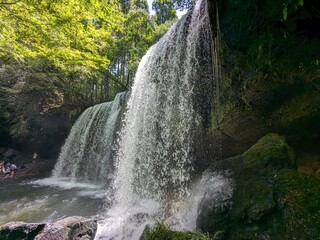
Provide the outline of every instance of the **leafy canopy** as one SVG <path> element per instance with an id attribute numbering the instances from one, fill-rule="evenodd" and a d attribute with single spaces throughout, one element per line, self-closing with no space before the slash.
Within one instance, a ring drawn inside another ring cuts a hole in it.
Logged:
<path id="1" fill-rule="evenodd" d="M 107 48 L 112 45 L 113 37 L 113 33 L 121 28 L 121 23 L 123 16 L 117 4 L 112 1 L 96 0 L 56 0 L 52 1 L 30 0 L 24 0 L 11 4 L 0 4 L 0 20 L 2 23 L 0 29 L 0 58 L 12 59 L 22 62 L 26 58 L 47 57 L 56 67 L 66 70 L 71 68 L 84 69 L 105 69 L 106 65 L 109 61 L 105 53 Z"/>

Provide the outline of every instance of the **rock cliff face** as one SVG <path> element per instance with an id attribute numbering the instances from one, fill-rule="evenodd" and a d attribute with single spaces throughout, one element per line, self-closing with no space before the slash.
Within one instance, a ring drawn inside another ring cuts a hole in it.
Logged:
<path id="1" fill-rule="evenodd" d="M 308 25 L 312 23 L 316 25 L 320 22 L 319 16 L 316 12 L 320 10 L 320 2 L 313 0 L 303 1 L 304 5 L 288 5 L 287 16 L 283 17 L 284 1 L 218 1 L 208 1 L 213 31 L 216 32 L 216 5 L 218 9 L 222 41 L 221 47 L 222 77 L 220 81 L 220 89 L 219 108 L 213 108 L 211 113 L 210 124 L 205 135 L 208 145 L 213 145 L 218 142 L 222 147 L 222 155 L 221 159 L 242 153 L 268 132 L 275 132 L 284 135 L 296 152 L 298 168 L 315 176 L 320 167 L 320 96 L 320 80 L 319 63 L 320 55 L 317 49 L 320 44 L 320 33 Z"/>
<path id="2" fill-rule="evenodd" d="M 72 125 L 72 119 L 69 118 L 66 112 L 58 109 L 46 114 L 45 116 L 40 116 L 32 122 L 30 127 L 28 136 L 19 143 L 15 143 L 14 147 L 25 153 L 31 153 L 36 152 L 44 158 L 55 158 L 57 157 L 64 142 Z"/>
<path id="3" fill-rule="evenodd" d="M 7 126 L 7 128 L 0 132 L 1 139 L 0 140 L 0 148 L 4 149 L 7 148 L 12 148 L 20 152 L 24 155 L 30 155 L 36 152 L 43 158 L 50 159 L 55 159 L 58 155 L 63 144 L 73 123 L 74 119 L 70 119 L 67 113 L 63 110 L 56 109 L 51 112 L 44 115 L 40 115 L 35 119 L 33 119 L 31 124 L 28 129 L 28 133 L 23 138 L 17 139 L 13 139 L 9 132 L 11 127 L 9 123 L 0 120 L 0 124 L 3 126 Z"/>
<path id="4" fill-rule="evenodd" d="M 231 172 L 236 184 L 232 206 L 225 206 L 208 212 L 202 211 L 197 222 L 200 229 L 220 239 L 318 239 L 320 235 L 318 227 L 320 223 L 320 203 L 317 197 L 319 193 L 320 155 L 320 77 L 319 64 L 320 54 L 317 49 L 320 44 L 320 33 L 307 25 L 320 23 L 319 15 L 320 5 L 318 1 L 311 0 L 305 1 L 301 4 L 285 5 L 285 1 L 218 1 L 208 1 L 213 33 L 217 34 L 216 17 L 216 5 L 218 9 L 222 41 L 221 48 L 222 76 L 220 80 L 220 95 L 218 99 L 220 106 L 212 108 L 209 124 L 199 135 L 198 139 L 202 139 L 200 154 L 196 155 L 204 159 L 203 166 L 211 166 L 215 170 Z M 288 15 L 282 16 L 286 10 Z M 207 156 L 203 158 L 201 151 Z M 272 132 L 278 134 L 266 134 Z"/>

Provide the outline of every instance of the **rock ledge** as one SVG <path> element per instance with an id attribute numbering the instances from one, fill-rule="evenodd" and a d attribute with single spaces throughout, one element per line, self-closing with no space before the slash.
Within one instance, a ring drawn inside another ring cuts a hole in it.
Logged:
<path id="1" fill-rule="evenodd" d="M 10 222 L 4 225 L 0 229 L 0 240 L 13 239 L 23 239 L 46 240 L 58 239 L 61 240 L 93 240 L 95 236 L 97 229 L 97 220 L 78 216 L 73 216 L 58 221 L 54 223 L 28 223 L 16 221 Z"/>

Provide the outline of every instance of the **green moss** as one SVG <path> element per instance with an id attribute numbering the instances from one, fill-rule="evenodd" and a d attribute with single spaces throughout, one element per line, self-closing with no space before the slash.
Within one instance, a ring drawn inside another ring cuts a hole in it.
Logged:
<path id="1" fill-rule="evenodd" d="M 207 236 L 199 232 L 182 232 L 170 230 L 167 226 L 162 223 L 157 223 L 154 227 L 146 230 L 144 234 L 142 239 L 145 240 L 209 240 L 211 239 Z"/>
<path id="2" fill-rule="evenodd" d="M 320 180 L 314 177 L 299 173 L 292 170 L 280 170 L 274 177 L 276 184 L 276 189 L 278 196 L 278 204 L 282 209 L 282 218 L 285 231 L 288 239 L 293 239 L 294 236 L 297 239 L 318 239 L 320 235 L 320 198 L 319 200 L 320 192 Z"/>
<path id="3" fill-rule="evenodd" d="M 217 109 L 213 109 L 211 112 L 211 131 L 218 129 L 219 129 L 220 124 L 222 123 L 224 119 L 230 111 L 234 108 L 235 104 L 234 100 L 230 98 L 226 100 L 225 99 L 225 103 Z"/>
<path id="4" fill-rule="evenodd" d="M 242 183 L 236 188 L 240 189 L 235 193 L 234 201 L 234 205 L 231 213 L 232 217 L 236 220 L 243 220 L 246 222 L 250 223 L 258 220 L 275 206 L 275 203 L 273 199 L 273 191 L 272 186 L 268 184 L 263 181 L 251 181 Z"/>
<path id="5" fill-rule="evenodd" d="M 300 173 L 293 169 L 294 165 L 294 151 L 287 143 L 284 137 L 274 134 L 267 134 L 247 151 L 241 155 L 218 162 L 214 168 L 218 170 L 224 170 L 228 169 L 232 170 L 236 185 L 232 200 L 232 207 L 218 210 L 214 210 L 208 214 L 208 219 L 201 222 L 201 228 L 203 231 L 213 233 L 217 231 L 225 231 L 225 239 L 247 240 L 248 239 L 272 239 L 276 240 L 307 239 L 319 239 L 320 233 L 320 186 L 320 179 Z"/>
<path id="6" fill-rule="evenodd" d="M 301 86 L 297 91 L 294 97 L 290 99 L 283 104 L 275 111 L 272 114 L 268 120 L 272 125 L 285 135 L 290 137 L 295 142 L 304 137 L 309 136 L 314 139 L 316 134 L 320 129 L 319 124 L 317 124 L 320 119 L 320 98 L 319 91 L 315 88 L 316 83 L 309 83 Z"/>
<path id="7" fill-rule="evenodd" d="M 213 168 L 217 170 L 232 170 L 235 178 L 239 178 L 244 177 L 247 179 L 252 177 L 261 176 L 266 176 L 268 173 L 277 171 L 283 168 L 295 168 L 295 163 L 294 159 L 295 155 L 293 150 L 287 143 L 284 137 L 277 135 L 279 134 L 269 133 L 261 139 L 248 150 L 242 154 L 216 163 Z"/>
<path id="8" fill-rule="evenodd" d="M 271 115 L 267 120 L 273 128 L 283 135 L 285 135 L 288 140 L 294 148 L 297 156 L 297 167 L 306 167 L 313 170 L 309 172 L 314 175 L 318 169 L 313 169 L 314 167 L 320 159 L 320 143 L 318 134 L 320 130 L 320 125 L 318 124 L 320 120 L 320 99 L 319 92 L 315 90 L 313 84 L 309 84 L 301 87 L 300 92 L 301 93 L 283 104 L 275 111 Z"/>
<path id="9" fill-rule="evenodd" d="M 245 168 L 250 168 L 263 169 L 263 172 L 268 171 L 276 171 L 282 168 L 291 168 L 295 166 L 294 159 L 295 155 L 293 150 L 287 143 L 284 137 L 282 137 L 276 134 L 270 133 L 261 139 L 247 151 L 243 154 L 244 164 Z"/>

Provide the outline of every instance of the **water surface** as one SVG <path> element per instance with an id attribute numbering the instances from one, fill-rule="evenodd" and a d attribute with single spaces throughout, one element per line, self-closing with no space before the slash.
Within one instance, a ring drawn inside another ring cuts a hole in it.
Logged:
<path id="1" fill-rule="evenodd" d="M 46 178 L 40 179 L 11 180 L 0 182 L 0 225 L 12 221 L 39 222 L 52 222 L 70 216 L 77 215 L 87 217 L 95 217 L 101 208 L 106 197 L 106 192 L 103 188 L 103 186 L 80 182 L 73 182 L 66 178 Z"/>

